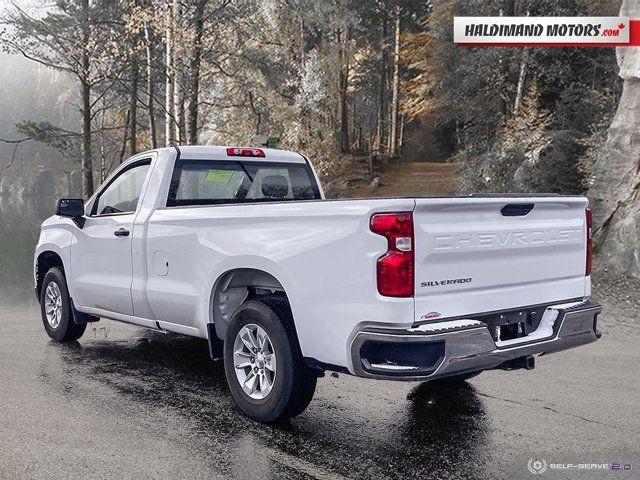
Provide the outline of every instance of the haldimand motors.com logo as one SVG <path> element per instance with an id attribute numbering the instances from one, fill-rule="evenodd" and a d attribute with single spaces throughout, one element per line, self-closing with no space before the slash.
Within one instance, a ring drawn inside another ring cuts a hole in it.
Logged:
<path id="1" fill-rule="evenodd" d="M 455 16 L 454 21 L 454 43 L 461 46 L 622 46 L 639 45 L 640 24 L 637 20 L 631 21 L 629 17 L 461 17 Z"/>
<path id="2" fill-rule="evenodd" d="M 632 471 L 632 467 L 631 463 L 612 462 L 602 463 L 548 463 L 544 458 L 538 459 L 530 458 L 527 463 L 527 468 L 532 474 L 539 475 L 549 470 L 561 471 L 572 470 L 585 471 L 583 470 L 610 472 Z"/>

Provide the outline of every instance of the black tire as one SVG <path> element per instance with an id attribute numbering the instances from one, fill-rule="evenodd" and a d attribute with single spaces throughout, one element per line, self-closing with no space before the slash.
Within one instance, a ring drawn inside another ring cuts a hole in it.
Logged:
<path id="1" fill-rule="evenodd" d="M 260 422 L 269 423 L 297 416 L 305 410 L 311 401 L 316 388 L 317 374 L 303 360 L 289 306 L 285 299 L 277 295 L 265 295 L 246 302 L 238 307 L 232 316 L 226 335 L 224 346 L 224 364 L 226 377 L 232 396 L 241 409 L 250 417 Z M 258 325 L 266 332 L 272 344 L 276 358 L 276 373 L 271 391 L 262 399 L 255 399 L 246 394 L 236 376 L 233 352 L 235 338 L 239 331 L 248 324 Z"/>
<path id="2" fill-rule="evenodd" d="M 55 267 L 49 270 L 44 277 L 40 292 L 40 298 L 41 312 L 44 328 L 51 339 L 58 342 L 68 342 L 77 340 L 82 336 L 86 328 L 86 324 L 78 325 L 74 322 L 71 307 L 71 303 L 67 287 L 65 276 L 59 268 Z M 61 301 L 61 317 L 59 323 L 54 327 L 48 322 L 45 307 L 47 296 L 47 288 L 51 283 L 55 283 L 60 293 Z"/>

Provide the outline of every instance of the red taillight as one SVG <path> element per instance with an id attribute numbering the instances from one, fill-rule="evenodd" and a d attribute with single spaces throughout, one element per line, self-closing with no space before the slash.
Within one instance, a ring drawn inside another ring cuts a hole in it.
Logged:
<path id="1" fill-rule="evenodd" d="M 589 276 L 591 274 L 592 266 L 592 212 L 588 207 L 585 211 L 586 219 L 586 261 L 585 276 Z"/>
<path id="2" fill-rule="evenodd" d="M 265 153 L 262 149 L 254 148 L 247 148 L 231 147 L 226 150 L 228 156 L 254 157 L 265 157 Z"/>
<path id="3" fill-rule="evenodd" d="M 413 220 L 411 212 L 376 214 L 371 217 L 370 230 L 387 238 L 388 244 L 386 253 L 377 260 L 377 283 L 378 291 L 382 296 L 399 297 L 410 297 L 414 295 L 414 247 Z"/>

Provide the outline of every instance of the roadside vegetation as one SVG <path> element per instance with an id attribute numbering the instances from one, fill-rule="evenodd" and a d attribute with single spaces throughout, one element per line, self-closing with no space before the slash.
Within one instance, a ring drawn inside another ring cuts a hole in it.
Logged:
<path id="1" fill-rule="evenodd" d="M 19 58 L 40 74 L 32 86 L 27 74 L 7 68 L 0 72 L 0 84 L 10 85 L 0 100 L 0 147 L 0 197 L 7 198 L 50 193 L 89 196 L 100 182 L 129 155 L 158 146 L 192 144 L 265 145 L 300 151 L 312 157 L 330 196 L 466 194 L 472 192 L 549 192 L 590 195 L 593 201 L 596 247 L 611 239 L 609 264 L 615 267 L 616 258 L 629 259 L 623 273 L 635 275 L 640 271 L 638 247 L 640 217 L 635 176 L 623 172 L 637 170 L 636 142 L 625 140 L 637 130 L 633 122 L 634 94 L 631 71 L 626 110 L 619 106 L 623 84 L 613 48 L 465 48 L 452 43 L 453 16 L 617 16 L 622 8 L 618 0 L 432 0 L 240 0 L 20 0 L 0 8 L 0 60 Z M 455 164 L 437 174 L 451 176 L 438 187 L 429 167 L 414 165 L 421 162 Z M 609 135 L 610 148 L 603 148 L 616 111 L 623 112 Z M 612 194 L 611 185 L 623 185 L 618 196 Z"/>
<path id="2" fill-rule="evenodd" d="M 505 0 L 452 1 L 336 0 L 317 2 L 294 0 L 118 0 L 70 0 L 48 3 L 14 4 L 3 11 L 4 30 L 0 37 L 4 50 L 68 75 L 78 113 L 74 129 L 36 118 L 16 118 L 14 136 L 0 135 L 8 145 L 4 150 L 5 164 L 15 161 L 13 150 L 28 141 L 44 142 L 74 159 L 81 173 L 84 196 L 129 154 L 156 146 L 202 143 L 259 144 L 270 141 L 279 147 L 303 151 L 313 157 L 324 180 L 342 180 L 353 160 L 366 165 L 365 174 L 370 182 L 379 163 L 398 157 L 410 161 L 454 161 L 461 164 L 460 191 L 534 191 L 583 192 L 593 162 L 616 107 L 620 89 L 614 52 L 610 49 L 457 48 L 452 42 L 453 15 L 617 15 L 618 3 L 594 0 L 551 1 Z"/>

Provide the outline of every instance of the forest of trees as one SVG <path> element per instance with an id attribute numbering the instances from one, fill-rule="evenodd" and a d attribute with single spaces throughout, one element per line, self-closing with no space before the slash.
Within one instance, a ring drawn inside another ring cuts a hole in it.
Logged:
<path id="1" fill-rule="evenodd" d="M 461 163 L 461 191 L 554 191 L 573 194 L 586 190 L 590 171 L 616 107 L 621 88 L 613 49 L 461 48 L 452 43 L 453 15 L 618 15 L 619 3 L 602 0 L 478 0 L 474 1 L 352 0 L 59 0 L 33 9 L 14 4 L 3 13 L 0 42 L 4 50 L 68 74 L 77 93 L 78 123 L 76 130 L 26 117 L 18 122 L 16 138 L 1 138 L 18 148 L 25 141 L 42 141 L 75 160 L 82 173 L 83 196 L 91 195 L 95 185 L 130 154 L 158 146 L 188 144 L 254 144 L 268 137 L 278 137 L 278 147 L 301 151 L 311 156 L 324 180 L 340 175 L 342 166 L 352 158 L 401 159 L 407 146 L 420 153 L 426 132 L 436 145 L 442 159 Z"/>

